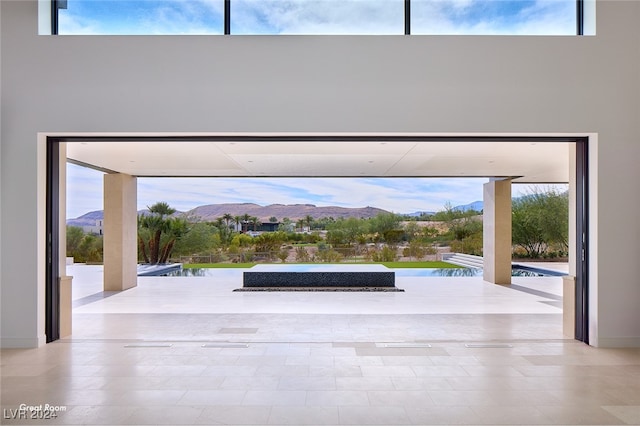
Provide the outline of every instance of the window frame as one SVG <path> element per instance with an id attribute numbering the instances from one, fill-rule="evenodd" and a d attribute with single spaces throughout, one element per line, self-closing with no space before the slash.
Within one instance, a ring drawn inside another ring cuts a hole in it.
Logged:
<path id="1" fill-rule="evenodd" d="M 68 5 L 67 0 L 51 0 L 51 35 L 59 35 L 59 13 L 60 9 L 67 9 Z M 585 9 L 584 4 L 585 0 L 576 0 L 576 36 L 584 36 L 584 19 Z M 232 0 L 224 0 L 224 13 L 223 20 L 224 28 L 223 35 L 233 35 L 231 32 L 231 8 Z M 404 35 L 412 35 L 411 30 L 411 0 L 404 0 Z"/>

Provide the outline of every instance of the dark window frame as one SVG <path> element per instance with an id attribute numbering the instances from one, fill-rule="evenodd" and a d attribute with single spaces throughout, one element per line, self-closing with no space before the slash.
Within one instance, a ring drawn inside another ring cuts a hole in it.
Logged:
<path id="1" fill-rule="evenodd" d="M 452 136 L 337 136 L 320 135 L 316 136 L 201 136 L 127 137 L 123 136 L 109 137 L 98 136 L 92 137 L 71 136 L 47 137 L 47 186 L 46 229 L 47 238 L 46 257 L 46 305 L 45 310 L 47 342 L 59 339 L 59 208 L 59 147 L 61 142 L 110 142 L 135 141 L 168 142 L 189 141 L 268 142 L 273 141 L 299 143 L 316 141 L 363 142 L 378 141 L 382 142 L 427 141 L 450 142 L 536 142 L 540 143 L 569 142 L 576 144 L 576 249 L 575 322 L 574 339 L 589 344 L 589 196 L 588 137 L 577 137 L 503 136 L 499 137 L 479 136 L 456 137 Z"/>
<path id="2" fill-rule="evenodd" d="M 45 320 L 45 327 L 46 343 L 60 339 L 60 269 L 59 265 L 60 255 L 59 251 L 60 237 L 60 195 L 59 191 L 60 183 L 60 144 L 57 140 L 48 138 L 47 142 L 46 161 L 47 178 L 46 189 L 46 254 L 45 301 L 46 305 Z"/>

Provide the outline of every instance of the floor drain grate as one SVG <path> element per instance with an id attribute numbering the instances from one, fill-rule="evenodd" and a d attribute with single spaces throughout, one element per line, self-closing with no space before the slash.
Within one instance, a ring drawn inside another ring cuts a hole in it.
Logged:
<path id="1" fill-rule="evenodd" d="M 512 348 L 514 347 L 510 344 L 465 344 L 465 347 L 470 348 Z"/>
<path id="2" fill-rule="evenodd" d="M 258 332 L 258 328 L 253 328 L 233 327 L 229 327 L 225 328 L 221 328 L 218 332 L 218 333 L 223 334 L 255 334 Z"/>
<path id="3" fill-rule="evenodd" d="M 148 343 L 138 343 L 134 344 L 129 344 L 123 346 L 126 348 L 161 348 L 172 347 L 172 344 L 149 343 Z"/>
<path id="4" fill-rule="evenodd" d="M 431 348 L 432 344 L 424 343 L 399 342 L 401 343 L 387 343 L 377 344 L 376 346 L 380 347 L 391 348 Z"/>
<path id="5" fill-rule="evenodd" d="M 200 347 L 205 348 L 248 348 L 249 346 L 250 345 L 246 344 L 224 343 L 206 343 L 208 344 L 204 344 Z"/>

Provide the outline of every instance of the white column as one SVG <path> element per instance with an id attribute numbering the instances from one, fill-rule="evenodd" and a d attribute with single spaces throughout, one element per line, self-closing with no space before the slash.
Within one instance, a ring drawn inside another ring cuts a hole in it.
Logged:
<path id="1" fill-rule="evenodd" d="M 70 336 L 72 332 L 72 276 L 68 276 L 66 272 L 66 178 L 66 164 L 67 156 L 66 143 L 59 143 L 59 179 L 58 186 L 59 208 L 59 241 L 58 250 L 59 272 L 59 337 L 64 338 Z"/>
<path id="2" fill-rule="evenodd" d="M 569 152 L 569 195 L 568 204 L 569 220 L 568 241 L 569 243 L 568 252 L 569 274 L 563 278 L 563 334 L 568 337 L 575 338 L 575 290 L 577 270 L 577 260 L 576 256 L 577 250 L 577 206 L 576 187 L 577 189 L 576 174 L 576 144 L 569 144 L 568 148 Z"/>
<path id="3" fill-rule="evenodd" d="M 484 262 L 483 279 L 491 283 L 507 285 L 511 284 L 511 259 L 512 231 L 511 180 L 493 180 L 483 185 L 483 250 Z"/>
<path id="4" fill-rule="evenodd" d="M 104 179 L 104 224 L 103 228 L 104 238 L 104 291 L 119 291 L 128 289 L 137 285 L 137 184 L 136 177 L 124 174 L 105 174 Z"/>
<path id="5" fill-rule="evenodd" d="M 577 237 L 576 233 L 577 227 L 577 197 L 576 190 L 577 186 L 576 177 L 576 144 L 569 144 L 569 189 L 568 187 L 569 193 L 568 205 L 569 217 L 568 224 L 569 228 L 568 233 L 568 240 L 569 244 L 568 251 L 569 275 L 576 276 L 577 274 L 577 263 L 578 259 L 576 259 L 577 247 Z"/>

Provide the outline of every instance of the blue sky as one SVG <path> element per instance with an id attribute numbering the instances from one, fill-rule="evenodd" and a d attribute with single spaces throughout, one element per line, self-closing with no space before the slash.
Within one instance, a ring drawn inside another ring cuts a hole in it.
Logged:
<path id="1" fill-rule="evenodd" d="M 231 0 L 231 34 L 402 34 L 404 30 L 404 0 Z M 575 0 L 412 0 L 412 33 L 417 34 L 575 34 Z M 223 30 L 223 0 L 68 0 L 68 9 L 60 11 L 60 34 L 221 34 Z"/>
<path id="2" fill-rule="evenodd" d="M 180 211 L 187 211 L 201 205 L 227 203 L 254 203 L 262 205 L 277 204 L 314 204 L 320 206 L 362 207 L 369 206 L 380 208 L 397 213 L 410 213 L 418 211 L 440 211 L 447 202 L 453 206 L 466 204 L 482 199 L 482 184 L 488 182 L 485 178 L 297 178 L 138 178 L 138 209 L 143 209 L 159 201 L 164 201 Z M 76 218 L 88 212 L 103 209 L 103 173 L 68 163 L 67 168 L 67 218 Z M 513 196 L 524 194 L 531 189 L 532 185 L 513 185 Z M 563 191 L 565 186 L 559 186 Z"/>

